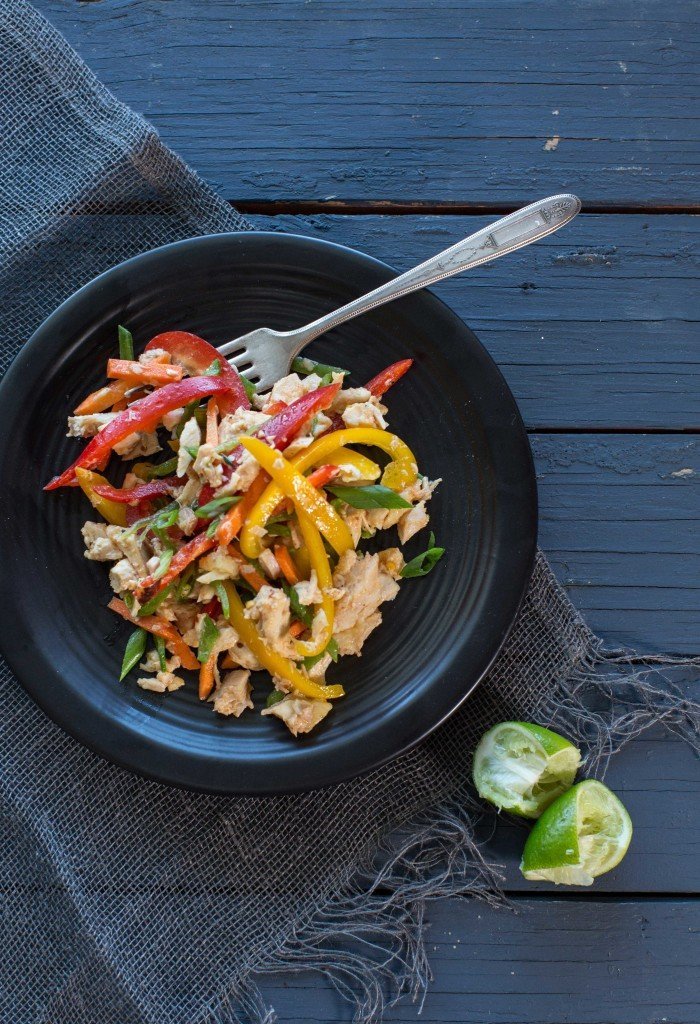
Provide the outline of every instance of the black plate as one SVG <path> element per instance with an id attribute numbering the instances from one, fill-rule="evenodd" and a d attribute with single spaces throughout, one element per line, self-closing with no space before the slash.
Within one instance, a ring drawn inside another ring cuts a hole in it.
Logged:
<path id="1" fill-rule="evenodd" d="M 195 685 L 162 697 L 141 691 L 133 679 L 117 682 L 127 627 L 105 608 L 110 595 L 106 564 L 84 560 L 80 528 L 90 512 L 78 489 L 44 494 L 41 486 L 76 457 L 80 443 L 65 437 L 65 418 L 86 393 L 102 381 L 107 355 L 114 354 L 117 323 L 128 325 L 141 346 L 156 332 L 177 328 L 191 330 L 218 344 L 262 324 L 283 330 L 300 325 L 393 277 L 391 268 L 361 253 L 309 237 L 245 232 L 186 240 L 139 256 L 98 277 L 63 304 L 24 346 L 0 387 L 0 641 L 11 667 L 37 703 L 70 734 L 107 758 L 138 773 L 184 787 L 227 793 L 275 793 L 316 787 L 356 776 L 410 748 L 453 712 L 482 678 L 511 627 L 531 572 L 537 529 L 536 487 L 530 448 L 514 399 L 493 361 L 463 322 L 432 294 L 420 291 L 348 323 L 311 345 L 308 355 L 352 369 L 351 383 L 361 384 L 390 362 L 411 355 L 415 367 L 388 396 L 390 426 L 414 448 L 421 471 L 444 480 L 431 503 L 432 526 L 448 553 L 429 577 L 405 581 L 395 602 L 384 609 L 384 623 L 367 641 L 362 657 L 341 659 L 328 678 L 345 684 L 347 695 L 312 735 L 295 741 L 279 721 L 249 713 L 239 720 L 221 718 L 197 700 Z M 426 530 L 409 543 L 408 558 L 426 547 Z M 259 706 L 269 688 L 261 675 L 255 698 Z"/>

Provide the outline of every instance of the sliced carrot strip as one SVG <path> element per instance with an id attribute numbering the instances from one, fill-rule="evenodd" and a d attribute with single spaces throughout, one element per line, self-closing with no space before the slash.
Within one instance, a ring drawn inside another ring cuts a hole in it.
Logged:
<path id="1" fill-rule="evenodd" d="M 113 378 L 134 382 L 157 385 L 177 382 L 184 377 L 184 369 L 180 366 L 172 364 L 151 363 L 143 364 L 132 360 L 108 359 L 107 376 Z"/>
<path id="2" fill-rule="evenodd" d="M 108 607 L 121 617 L 155 635 L 162 637 L 168 647 L 180 660 L 184 668 L 188 670 L 195 670 L 199 667 L 199 663 L 191 650 L 175 627 L 165 619 L 157 615 L 147 616 L 140 618 L 131 613 L 124 602 L 117 598 L 113 598 L 109 603 Z"/>
<path id="3" fill-rule="evenodd" d="M 87 396 L 74 410 L 74 415 L 86 415 L 101 412 L 113 407 L 116 402 L 120 401 L 133 386 L 132 382 L 119 380 L 98 389 Z"/>
<path id="4" fill-rule="evenodd" d="M 301 581 L 288 549 L 283 544 L 279 544 L 274 547 L 273 551 L 276 559 L 285 578 L 291 586 Z"/>
<path id="5" fill-rule="evenodd" d="M 218 441 L 218 404 L 215 398 L 211 397 L 207 403 L 206 422 L 206 433 L 205 440 L 206 444 L 216 448 Z"/>
<path id="6" fill-rule="evenodd" d="M 211 694 L 213 690 L 215 682 L 215 676 L 214 672 L 217 654 L 214 653 L 201 665 L 199 673 L 198 694 L 200 700 L 206 700 Z"/>
<path id="7" fill-rule="evenodd" d="M 307 627 L 300 620 L 296 620 L 291 623 L 289 631 L 290 635 L 294 638 L 298 637 L 304 632 Z"/>
<path id="8" fill-rule="evenodd" d="M 149 599 L 159 593 L 183 572 L 192 562 L 217 545 L 216 539 L 207 537 L 206 532 L 197 535 L 175 553 L 165 573 L 156 580 L 152 575 L 144 579 L 137 590 L 137 596 L 141 597 L 147 594 Z"/>
<path id="9" fill-rule="evenodd" d="M 227 546 L 238 534 L 245 520 L 265 489 L 270 478 L 265 472 L 260 472 L 251 485 L 239 503 L 233 506 L 224 516 L 217 530 L 216 536 L 218 543 L 222 546 Z"/>

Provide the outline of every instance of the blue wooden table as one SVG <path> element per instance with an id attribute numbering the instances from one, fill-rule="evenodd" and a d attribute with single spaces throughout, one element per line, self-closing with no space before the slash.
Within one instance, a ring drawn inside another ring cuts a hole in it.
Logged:
<path id="1" fill-rule="evenodd" d="M 537 461 L 541 504 L 541 542 L 563 583 L 592 626 L 612 642 L 685 653 L 700 647 L 700 556 L 699 505 L 700 353 L 697 326 L 697 223 L 693 217 L 698 191 L 696 7 L 687 0 L 580 0 L 567 4 L 546 0 L 176 0 L 34 0 L 117 96 L 152 119 L 166 140 L 225 196 L 267 228 L 294 229 L 355 246 L 403 269 L 466 235 L 495 214 L 549 193 L 568 189 L 582 196 L 586 211 L 570 228 L 541 245 L 435 288 L 472 326 L 502 367 L 523 410 Z M 390 1021 L 521 1024 L 698 1024 L 700 1013 L 698 764 L 683 745 L 657 731 L 633 743 L 614 760 L 608 777 L 635 819 L 635 841 L 623 865 L 588 892 L 527 885 L 516 870 L 524 833 L 502 824 L 488 842 L 489 855 L 502 863 L 517 913 L 489 910 L 472 901 L 448 901 L 431 907 L 429 942 L 435 976 L 420 1019 L 411 1004 L 394 1008 Z M 317 975 L 268 980 L 263 987 L 284 1021 L 325 1022 L 347 1020 L 347 1009 Z"/>

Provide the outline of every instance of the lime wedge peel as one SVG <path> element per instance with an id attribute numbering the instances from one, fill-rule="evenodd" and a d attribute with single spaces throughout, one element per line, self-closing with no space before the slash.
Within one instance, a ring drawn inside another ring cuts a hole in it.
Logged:
<path id="1" fill-rule="evenodd" d="M 547 808 L 533 828 L 526 842 L 521 863 L 521 871 L 526 879 L 536 881 L 548 881 L 556 884 L 591 885 L 594 879 L 616 867 L 626 854 L 632 837 L 632 822 L 623 804 L 606 786 L 595 780 L 586 780 L 573 787 Z"/>
<path id="2" fill-rule="evenodd" d="M 548 806 L 571 787 L 581 760 L 580 751 L 570 742 L 556 733 L 537 725 L 520 722 L 505 722 L 495 726 L 483 736 L 474 754 L 473 779 L 480 796 L 501 809 L 526 818 L 538 818 Z"/>

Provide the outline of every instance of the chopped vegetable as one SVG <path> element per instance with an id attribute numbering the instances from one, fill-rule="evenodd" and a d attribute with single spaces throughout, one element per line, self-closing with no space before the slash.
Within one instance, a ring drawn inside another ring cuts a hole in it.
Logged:
<path id="1" fill-rule="evenodd" d="M 137 596 L 148 594 L 155 584 L 161 582 L 158 591 L 160 591 L 179 575 L 193 562 L 215 546 L 215 540 L 206 536 L 206 534 L 198 534 L 176 552 L 171 560 L 166 572 L 159 580 L 153 575 L 148 576 L 141 583 L 137 591 Z"/>
<path id="2" fill-rule="evenodd" d="M 345 694 L 341 685 L 322 686 L 312 681 L 294 665 L 292 661 L 280 655 L 267 646 L 258 633 L 254 623 L 245 617 L 242 601 L 234 585 L 226 580 L 224 585 L 229 597 L 230 612 L 229 621 L 241 640 L 271 674 L 287 681 L 301 694 L 316 699 L 327 700 L 341 697 Z"/>
<path id="3" fill-rule="evenodd" d="M 193 670 L 198 667 L 198 663 L 192 652 L 174 626 L 166 620 L 158 616 L 148 616 L 141 619 L 136 619 L 121 599 L 113 598 L 109 603 L 108 607 L 125 619 L 153 634 L 161 636 L 172 653 L 179 657 L 183 667 L 188 670 Z"/>
<path id="4" fill-rule="evenodd" d="M 134 386 L 132 382 L 119 380 L 98 389 L 86 397 L 74 410 L 74 415 L 86 415 L 101 412 L 111 408 L 118 402 L 123 399 Z"/>
<path id="5" fill-rule="evenodd" d="M 215 682 L 215 676 L 216 656 L 213 652 L 206 661 L 201 666 L 199 671 L 198 694 L 200 700 L 206 700 L 211 694 L 214 688 Z"/>
<path id="6" fill-rule="evenodd" d="M 415 458 L 408 446 L 395 435 L 379 429 L 362 427 L 344 429 L 320 437 L 290 462 L 298 472 L 302 472 L 327 459 L 329 455 L 347 444 L 365 444 L 378 447 L 392 456 L 392 461 L 384 471 L 383 484 L 391 486 L 391 490 L 400 490 L 416 481 L 417 473 Z M 257 557 L 262 547 L 258 531 L 263 528 L 285 495 L 281 487 L 274 481 L 267 486 L 247 519 L 241 535 L 241 548 L 248 557 Z"/>
<path id="7" fill-rule="evenodd" d="M 134 464 L 132 468 L 132 472 L 141 479 L 147 482 L 153 479 L 171 476 L 175 473 L 177 466 L 178 459 L 175 457 L 157 465 L 146 462 L 139 462 Z"/>
<path id="8" fill-rule="evenodd" d="M 220 380 L 227 385 L 219 400 L 219 407 L 222 414 L 234 412 L 239 408 L 250 408 L 250 402 L 240 376 L 227 360 L 223 359 L 216 348 L 197 335 L 182 331 L 171 331 L 155 336 L 146 346 L 146 351 L 154 349 L 163 349 L 192 376 L 202 375 L 209 371 L 216 360 L 220 361 Z"/>
<path id="9" fill-rule="evenodd" d="M 318 631 L 318 637 L 306 641 L 297 641 L 295 647 L 301 657 L 312 657 L 324 650 L 332 638 L 334 619 L 334 601 L 327 593 L 333 582 L 329 560 L 320 534 L 311 517 L 298 509 L 297 514 L 299 524 L 309 556 L 311 567 L 315 571 L 322 596 L 321 610 L 318 614 L 322 614 L 324 618 L 323 628 Z"/>
<path id="10" fill-rule="evenodd" d="M 216 581 L 213 585 L 219 600 L 224 617 L 228 619 L 230 610 L 228 598 L 228 595 L 222 581 Z"/>
<path id="11" fill-rule="evenodd" d="M 373 396 L 380 397 L 409 370 L 413 363 L 413 359 L 406 359 L 394 363 L 387 367 L 368 382 L 365 386 Z"/>
<path id="12" fill-rule="evenodd" d="M 130 489 L 126 488 L 115 488 L 106 481 L 94 486 L 95 494 L 113 503 L 137 505 L 156 498 L 171 495 L 178 484 L 177 478 L 173 478 L 148 482 Z"/>
<path id="13" fill-rule="evenodd" d="M 292 361 L 291 372 L 304 376 L 314 373 L 322 378 L 327 375 L 338 374 L 348 375 L 349 371 L 338 367 L 314 361 L 305 357 L 297 357 Z"/>
<path id="14" fill-rule="evenodd" d="M 257 393 L 256 385 L 244 375 L 241 373 L 241 380 L 247 397 L 250 403 Z"/>
<path id="15" fill-rule="evenodd" d="M 226 512 L 216 532 L 217 541 L 223 546 L 228 545 L 238 534 L 250 511 L 254 506 L 267 484 L 268 478 L 266 474 L 260 472 L 240 502 Z"/>
<path id="16" fill-rule="evenodd" d="M 402 578 L 413 578 L 427 575 L 442 557 L 445 552 L 444 547 L 435 546 L 435 536 L 431 531 L 430 536 L 428 549 L 409 561 L 401 571 Z"/>
<path id="17" fill-rule="evenodd" d="M 154 636 L 154 644 L 159 660 L 160 668 L 163 672 L 167 671 L 165 643 L 161 636 Z"/>
<path id="18" fill-rule="evenodd" d="M 228 390 L 222 378 L 196 377 L 169 384 L 137 401 L 113 420 L 90 441 L 79 457 L 71 466 L 45 486 L 43 490 L 53 490 L 60 487 L 75 485 L 77 468 L 94 469 L 102 468 L 116 444 L 134 432 L 150 432 L 156 427 L 166 413 L 196 398 L 201 399 L 215 393 L 220 394 Z"/>
<path id="19" fill-rule="evenodd" d="M 226 511 L 241 501 L 241 496 L 225 496 L 220 498 L 216 498 L 194 509 L 195 515 L 200 518 L 209 519 Z"/>
<path id="20" fill-rule="evenodd" d="M 411 503 L 392 490 L 381 485 L 348 486 L 340 485 L 330 485 L 327 489 L 333 494 L 352 507 L 362 509 L 369 509 L 382 508 L 391 509 L 412 508 Z"/>
<path id="21" fill-rule="evenodd" d="M 289 462 L 280 454 L 272 450 L 261 440 L 252 437 L 241 439 L 242 446 L 252 454 L 280 488 L 283 495 L 293 500 L 297 509 L 307 515 L 329 542 L 335 550 L 340 555 L 353 546 L 352 537 L 346 524 L 318 490 Z M 244 555 L 249 553 L 243 547 Z"/>
<path id="22" fill-rule="evenodd" d="M 122 680 L 141 659 L 145 653 L 147 633 L 144 628 L 139 627 L 134 630 L 127 641 L 122 663 L 120 675 L 119 679 Z"/>
<path id="23" fill-rule="evenodd" d="M 121 360 L 134 360 L 134 347 L 133 338 L 131 332 L 121 325 L 118 325 L 118 335 L 119 355 Z"/>
<path id="24" fill-rule="evenodd" d="M 202 625 L 197 656 L 198 660 L 202 663 L 206 662 L 210 656 L 214 645 L 219 638 L 220 632 L 208 614 L 205 614 Z"/>
<path id="25" fill-rule="evenodd" d="M 300 579 L 287 547 L 282 544 L 276 544 L 273 549 L 274 555 L 287 582 L 291 585 L 298 583 Z"/>
<path id="26" fill-rule="evenodd" d="M 116 359 L 109 359 L 107 367 L 107 374 L 109 378 L 125 380 L 132 382 L 132 386 L 136 383 L 151 384 L 157 386 L 180 381 L 183 377 L 183 370 L 180 366 L 169 364 L 150 363 L 144 364 L 132 360 Z"/>
<path id="27" fill-rule="evenodd" d="M 109 524 L 126 527 L 126 512 L 123 506 L 100 495 L 97 489 L 100 485 L 108 483 L 105 477 L 95 472 L 79 468 L 76 472 L 76 477 L 80 487 L 92 505 L 103 517 Z"/>

